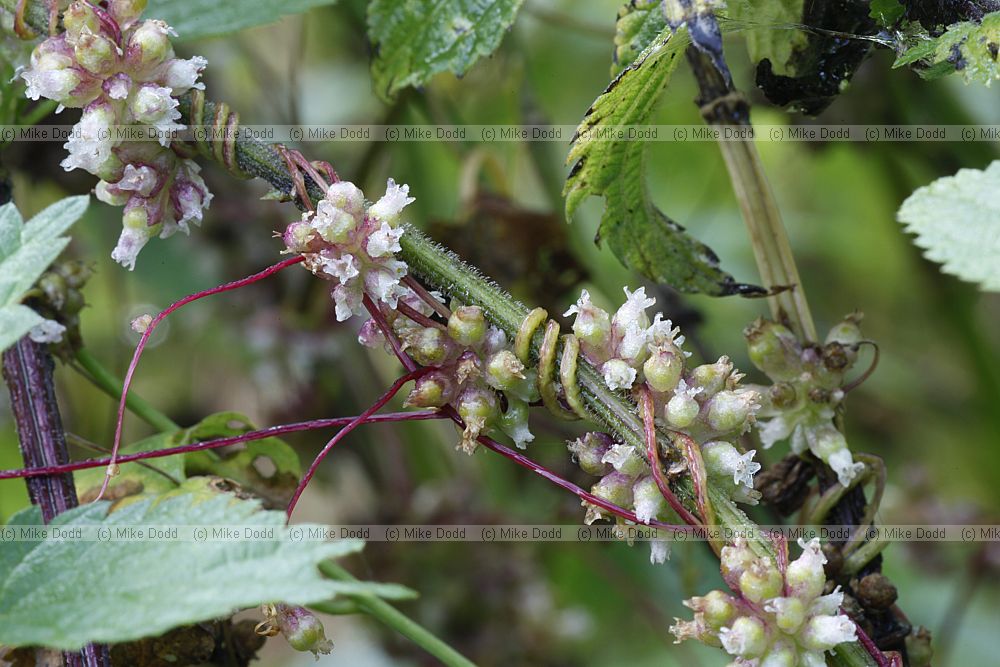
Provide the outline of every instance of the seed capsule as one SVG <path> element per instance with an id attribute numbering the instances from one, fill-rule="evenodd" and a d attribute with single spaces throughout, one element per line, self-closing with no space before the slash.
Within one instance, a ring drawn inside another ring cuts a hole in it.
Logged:
<path id="1" fill-rule="evenodd" d="M 481 341 L 486 333 L 487 325 L 481 308 L 477 306 L 462 306 L 453 311 L 448 322 L 448 332 L 452 339 L 464 346 L 472 346 Z"/>

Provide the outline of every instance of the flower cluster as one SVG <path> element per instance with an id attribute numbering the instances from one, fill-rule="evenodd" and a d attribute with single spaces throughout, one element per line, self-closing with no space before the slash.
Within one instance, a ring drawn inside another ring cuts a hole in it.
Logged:
<path id="1" fill-rule="evenodd" d="M 681 349 L 684 339 L 679 330 L 657 313 L 651 322 L 645 310 L 656 302 L 646 295 L 643 287 L 631 292 L 625 288 L 626 301 L 613 316 L 593 304 L 586 290 L 566 314 L 576 316 L 572 330 L 579 340 L 582 355 L 601 372 L 609 389 L 628 390 L 644 384 L 651 393 L 656 411 L 670 429 L 684 433 L 700 444 L 708 475 L 729 490 L 734 500 L 755 504 L 760 497 L 753 487 L 753 476 L 761 467 L 752 459 L 756 451 L 741 453 L 731 442 L 752 427 L 760 404 L 760 395 L 756 390 L 740 386 L 741 377 L 727 357 L 688 369 L 685 362 L 689 354 Z M 570 444 L 570 449 L 586 471 L 603 477 L 594 487 L 594 494 L 626 507 L 633 507 L 642 522 L 658 517 L 662 500 L 646 462 L 633 446 L 619 443 L 606 444 L 604 437 L 588 436 Z"/>
<path id="2" fill-rule="evenodd" d="M 395 309 L 399 298 L 409 291 L 399 283 L 407 271 L 406 264 L 393 256 L 400 250 L 399 240 L 404 230 L 399 225 L 400 215 L 404 207 L 413 202 L 407 185 L 400 186 L 389 178 L 385 195 L 372 205 L 367 205 L 363 192 L 351 182 L 339 181 L 329 186 L 323 199 L 319 201 L 315 210 L 304 212 L 300 220 L 289 225 L 282 236 L 288 251 L 304 254 L 307 268 L 319 277 L 337 282 L 332 292 L 338 322 L 365 312 L 362 303 L 365 292 L 374 300 Z"/>
<path id="3" fill-rule="evenodd" d="M 826 665 L 825 652 L 832 651 L 839 644 L 856 641 L 856 626 L 848 616 L 839 611 L 845 595 L 838 588 L 831 593 L 822 595 L 827 584 L 823 566 L 827 561 L 821 550 L 819 540 L 815 538 L 807 543 L 800 540 L 802 555 L 781 570 L 770 557 L 757 555 L 744 539 L 722 549 L 720 569 L 726 582 L 736 594 L 732 595 L 716 590 L 706 595 L 685 601 L 685 605 L 694 611 L 693 621 L 678 621 L 671 629 L 678 643 L 691 638 L 721 648 L 735 658 L 729 667 L 822 667 Z M 787 550 L 787 544 L 781 543 L 780 548 Z M 780 561 L 787 562 L 787 554 Z"/>
<path id="4" fill-rule="evenodd" d="M 504 332 L 488 324 L 480 307 L 454 304 L 446 325 L 430 318 L 432 309 L 411 290 L 399 297 L 400 303 L 427 319 L 422 324 L 383 305 L 383 314 L 405 350 L 416 362 L 434 369 L 418 379 L 406 400 L 407 406 L 428 408 L 454 405 L 465 424 L 460 447 L 469 454 L 475 451 L 479 435 L 498 430 L 508 435 L 520 449 L 535 438 L 528 428 L 529 403 L 539 399 L 536 383 L 537 373 L 523 364 L 513 352 Z M 362 328 L 359 339 L 366 346 L 375 346 L 385 342 L 374 320 L 369 320 Z"/>
<path id="5" fill-rule="evenodd" d="M 316 275 L 335 283 L 332 293 L 339 322 L 364 312 L 363 299 L 366 294 L 379 308 L 380 314 L 415 362 L 432 370 L 418 379 L 405 404 L 415 407 L 437 407 L 453 405 L 466 424 L 460 446 L 470 454 L 476 449 L 478 436 L 495 429 L 507 434 L 519 448 L 534 439 L 528 427 L 528 402 L 538 400 L 535 371 L 526 367 L 513 352 L 504 332 L 488 324 L 481 308 L 454 303 L 449 311 L 442 303 L 438 293 L 422 296 L 400 282 L 407 274 L 407 265 L 396 257 L 404 229 L 399 225 L 402 209 L 413 201 L 407 185 L 399 185 L 389 178 L 385 195 L 369 206 L 361 190 L 351 183 L 342 181 L 330 185 L 315 211 L 304 212 L 302 219 L 289 225 L 282 238 L 288 250 L 305 255 L 305 266 Z M 359 341 L 370 348 L 387 344 L 375 320 L 367 320 L 360 330 Z"/>
<path id="6" fill-rule="evenodd" d="M 832 422 L 838 407 L 844 399 L 844 378 L 857 359 L 858 344 L 863 339 L 858 325 L 861 319 L 859 313 L 847 317 L 830 331 L 824 344 L 802 344 L 786 326 L 760 318 L 744 330 L 752 362 L 775 383 L 763 393 L 765 404 L 759 416 L 770 418 L 762 426 L 760 434 L 763 447 L 768 448 L 778 441 L 791 437 L 791 450 L 799 455 L 808 449 L 833 469 L 842 485 L 848 485 L 864 468 L 863 464 L 854 461 L 845 438 Z"/>
<path id="7" fill-rule="evenodd" d="M 26 95 L 35 100 L 44 97 L 58 102 L 63 107 L 84 109 L 65 147 L 70 154 L 61 164 L 67 170 L 82 169 L 102 179 L 95 189 L 99 199 L 113 205 L 124 206 L 123 230 L 112 258 L 132 270 L 139 251 L 156 233 L 165 238 L 179 230 L 188 233 L 190 222 L 200 223 L 203 211 L 212 199 L 194 161 L 181 158 L 170 150 L 171 134 L 182 129 L 177 97 L 194 88 L 204 88 L 198 79 L 207 62 L 199 56 L 187 60 L 175 58 L 169 37 L 174 32 L 162 20 L 138 21 L 146 0 L 110 0 L 105 8 L 85 0 L 75 0 L 63 14 L 64 33 L 46 38 L 33 50 L 29 66 L 19 74 L 27 84 Z"/>

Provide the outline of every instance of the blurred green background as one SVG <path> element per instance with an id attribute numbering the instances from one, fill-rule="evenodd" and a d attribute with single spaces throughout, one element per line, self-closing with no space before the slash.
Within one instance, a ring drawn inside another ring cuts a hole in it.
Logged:
<path id="1" fill-rule="evenodd" d="M 921 257 L 895 219 L 895 210 L 913 189 L 964 167 L 983 168 L 998 155 L 993 143 L 759 143 L 759 148 L 778 199 L 821 332 L 852 310 L 865 311 L 864 331 L 882 347 L 879 369 L 848 401 L 847 430 L 852 449 L 879 454 L 889 463 L 889 485 L 879 522 L 1000 522 L 1000 299 L 947 276 Z M 680 599 L 719 585 L 717 566 L 702 547 L 676 548 L 666 566 L 650 566 L 644 545 L 524 544 L 373 544 L 351 566 L 358 574 L 414 587 L 422 597 L 401 607 L 482 665 L 722 665 L 723 655 L 691 644 L 674 646 L 667 630 L 674 616 L 687 616 Z M 460 79 L 446 74 L 388 106 L 372 94 L 362 1 L 341 3 L 233 37 L 186 44 L 180 55 L 205 55 L 209 95 L 232 103 L 246 123 L 576 123 L 608 82 L 617 0 L 529 0 L 499 51 Z M 592 242 L 603 202 L 590 200 L 571 227 L 565 224 L 560 196 L 568 143 L 313 143 L 302 146 L 309 158 L 330 160 L 339 173 L 376 197 L 389 176 L 409 185 L 417 200 L 408 216 L 528 302 L 562 312 L 584 285 L 606 306 L 621 300 L 621 286 L 641 283 Z M 355 323 L 336 324 L 325 286 L 294 270 L 271 281 L 197 303 L 176 315 L 143 360 L 134 389 L 182 425 L 219 410 L 242 410 L 259 425 L 359 413 L 399 373 L 393 359 L 357 347 Z M 470 458 L 453 450 L 457 435 L 449 425 L 429 423 L 402 427 L 367 426 L 331 455 L 301 503 L 298 519 L 335 523 L 577 523 L 584 515 L 577 499 L 486 451 Z M 260 182 L 239 182 L 209 164 L 203 171 L 215 197 L 201 230 L 148 245 L 131 275 L 108 257 L 120 228 L 120 211 L 95 202 L 75 231 L 69 255 L 94 261 L 97 271 L 86 290 L 83 336 L 93 354 L 121 375 L 136 340 L 127 323 L 139 313 L 154 312 L 187 293 L 245 275 L 274 262 L 281 244 L 271 235 L 297 216 L 290 206 L 256 200 L 267 191 Z M 900 607 L 946 641 L 936 665 L 996 665 L 1000 553 L 960 544 L 891 545 L 885 569 L 900 589 Z M 754 261 L 718 148 L 712 143 L 654 143 L 649 150 L 649 185 L 661 208 L 715 250 L 738 281 L 755 282 Z M 965 86 L 955 78 L 928 83 L 906 70 L 891 71 L 892 53 L 875 52 L 820 121 L 828 123 L 1000 123 L 1000 89 Z M 728 354 L 748 371 L 741 329 L 767 308 L 764 301 L 681 296 L 657 287 L 658 307 L 682 325 L 698 358 Z M 261 665 L 433 665 L 415 646 L 362 618 L 327 618 L 327 632 L 338 648 L 316 664 L 273 639 L 263 651 Z M 60 146 L 15 144 L 4 159 L 15 175 L 15 198 L 26 217 L 60 196 L 92 188 L 90 176 L 59 170 Z M 115 405 L 64 366 L 58 372 L 66 428 L 96 443 L 110 443 Z M 563 441 L 580 430 L 537 414 L 529 454 L 583 485 L 591 482 L 569 462 Z M 655 116 L 658 123 L 700 123 L 693 80 L 682 64 Z M 742 37 L 736 32 L 726 42 L 737 85 L 749 92 L 753 78 Z M 0 467 L 20 466 L 7 405 L 0 407 Z M 27 503 L 22 482 L 0 483 L 0 520 Z M 801 122 L 751 94 L 756 123 Z M 325 442 L 320 433 L 289 438 L 306 459 Z M 130 441 L 150 432 L 132 416 L 125 431 Z"/>

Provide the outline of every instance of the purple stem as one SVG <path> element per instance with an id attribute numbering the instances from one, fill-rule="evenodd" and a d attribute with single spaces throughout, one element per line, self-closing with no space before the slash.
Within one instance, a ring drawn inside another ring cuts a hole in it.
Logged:
<path id="1" fill-rule="evenodd" d="M 148 459 L 152 459 L 198 451 L 219 448 L 236 444 L 264 439 L 290 433 L 347 425 L 356 418 L 348 417 L 320 419 L 275 426 L 242 434 L 179 446 L 118 456 L 116 460 L 120 464 Z M 39 468 L 7 470 L 0 471 L 0 479 L 30 478 L 39 476 L 57 474 L 105 466 L 110 463 L 110 457 L 104 457 Z M 369 423 L 376 423 L 444 419 L 445 416 L 436 411 L 420 411 L 418 412 L 402 412 L 373 415 L 366 421 Z"/>
<path id="2" fill-rule="evenodd" d="M 2 358 L 3 375 L 10 392 L 12 412 L 15 420 L 22 457 L 27 468 L 51 467 L 66 463 L 69 459 L 65 437 L 55 393 L 53 374 L 53 361 L 46 347 L 25 337 L 4 352 Z M 71 474 L 63 472 L 30 478 L 26 482 L 32 504 L 39 506 L 44 523 L 50 523 L 55 516 L 79 505 Z M 72 667 L 110 667 L 110 658 L 107 646 L 89 644 L 80 652 L 64 653 L 64 662 Z"/>
<path id="3" fill-rule="evenodd" d="M 875 643 L 864 631 L 860 624 L 856 623 L 856 633 L 859 641 L 867 652 L 874 660 L 879 667 L 892 667 L 891 663 L 882 651 L 878 647 Z M 846 613 L 842 608 L 840 613 Z"/>

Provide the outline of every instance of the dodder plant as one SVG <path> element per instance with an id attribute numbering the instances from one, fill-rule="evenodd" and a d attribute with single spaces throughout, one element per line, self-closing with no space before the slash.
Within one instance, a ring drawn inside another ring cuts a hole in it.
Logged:
<path id="1" fill-rule="evenodd" d="M 615 79 L 586 114 L 574 143 L 565 194 L 569 216 L 588 194 L 605 197 L 600 236 L 628 268 L 683 291 L 767 296 L 773 316 L 745 329 L 751 359 L 773 384 L 749 385 L 728 359 L 692 366 L 682 336 L 639 286 L 612 312 L 595 305 L 586 289 L 567 312 L 573 331 L 567 332 L 541 308 L 530 310 L 404 220 L 412 192 L 390 178 L 381 197 L 368 197 L 327 163 L 310 161 L 298 151 L 241 138 L 238 116 L 224 104 L 209 102 L 200 79 L 205 58 L 176 59 L 167 22 L 141 18 L 143 0 L 76 1 L 68 4 L 3 0 L 15 34 L 40 40 L 14 78 L 28 98 L 83 110 L 62 165 L 97 175 L 97 199 L 123 208 L 123 230 L 112 257 L 130 269 L 151 237 L 189 230 L 212 200 L 194 157 L 213 159 L 237 176 L 260 176 L 302 211 L 281 234 L 288 258 L 250 277 L 186 297 L 161 313 L 132 322 L 142 336 L 121 389 L 116 435 L 109 457 L 68 463 L 51 387 L 46 344 L 85 367 L 95 383 L 114 393 L 119 385 L 78 344 L 79 273 L 60 267 L 32 285 L 66 243 L 58 238 L 83 211 L 81 199 L 61 203 L 25 224 L 11 203 L 0 218 L 0 274 L 9 285 L 3 310 L 6 347 L 4 359 L 27 468 L 3 476 L 27 478 L 45 519 L 68 525 L 117 525 L 131 518 L 188 524 L 241 519 L 273 525 L 281 516 L 259 507 L 284 505 L 288 517 L 326 454 L 356 427 L 370 422 L 450 419 L 460 427 L 459 448 L 472 455 L 482 446 L 524 466 L 582 499 L 586 523 L 605 519 L 689 531 L 723 526 L 754 538 L 711 542 L 730 592 L 715 591 L 687 601 L 695 616 L 670 628 L 678 641 L 694 639 L 722 648 L 736 666 L 927 664 L 926 634 L 912 631 L 895 602 L 892 586 L 879 574 L 882 543 L 864 533 L 878 507 L 886 472 L 877 456 L 851 453 L 843 433 L 842 405 L 867 373 L 851 373 L 865 344 L 855 313 L 819 341 L 781 222 L 752 140 L 720 143 L 744 215 L 764 287 L 742 284 L 720 269 L 714 254 L 653 205 L 643 182 L 643 143 L 596 139 L 601 128 L 648 124 L 653 106 L 685 52 L 700 86 L 702 116 L 714 126 L 749 126 L 747 102 L 736 92 L 723 52 L 719 19 L 770 19 L 771 4 L 740 3 L 726 15 L 713 2 L 633 1 L 621 10 L 617 23 Z M 319 544 L 290 554 L 287 534 L 273 544 L 243 552 L 225 578 L 174 583 L 173 587 L 137 566 L 162 559 L 233 563 L 227 550 L 170 544 L 170 553 L 107 545 L 83 555 L 73 546 L 30 541 L 0 558 L 3 611 L 0 640 L 12 646 L 54 646 L 72 663 L 107 664 L 104 642 L 118 644 L 244 608 L 264 604 L 256 635 L 284 634 L 296 649 L 325 652 L 332 648 L 316 618 L 306 609 L 369 613 L 402 632 L 449 665 L 468 661 L 380 599 L 409 595 L 404 588 L 357 581 L 328 559 L 361 548 L 357 543 Z M 249 285 L 298 264 L 330 284 L 335 319 L 364 318 L 358 342 L 393 354 L 406 371 L 377 402 L 359 415 L 255 430 L 231 412 L 184 430 L 127 391 L 141 354 L 159 322 L 193 300 Z M 972 78 L 996 79 L 995 16 L 947 16 L 951 29 L 886 6 L 822 18 L 834 24 L 749 43 L 761 88 L 771 100 L 815 113 L 831 102 L 874 43 L 897 48 L 900 60 L 931 77 L 950 67 Z M 402 4 L 373 0 L 367 14 L 378 53 L 373 69 L 377 90 L 389 97 L 446 69 L 461 74 L 479 57 L 495 49 L 521 6 L 517 0 Z M 575 463 L 598 480 L 586 491 L 528 458 L 531 409 L 537 406 L 564 420 L 584 420 L 595 429 L 567 444 Z M 785 541 L 757 531 L 738 505 L 769 504 L 782 514 L 798 510 L 813 475 L 818 489 L 802 513 L 814 524 L 844 519 L 858 528 L 848 541 L 802 543 L 794 560 Z M 98 563 L 131 563 L 115 569 L 61 608 L 36 591 L 84 555 Z M 937 193 L 917 193 L 900 214 L 938 255 L 955 265 L 989 234 L 958 245 L 923 220 Z M 305 472 L 276 434 L 324 427 L 340 427 Z M 162 428 L 164 434 L 122 449 L 121 423 L 127 407 Z M 791 455 L 761 474 L 753 438 L 765 448 L 789 439 Z M 980 180 L 996 176 L 996 169 L 959 176 L 954 188 L 972 188 L 985 206 L 996 206 Z M 80 509 L 66 471 L 99 468 Z M 157 140 L 120 143 L 109 130 L 116 125 L 158 129 Z M 191 0 L 209 31 L 223 31 L 224 7 Z M 260 455 L 294 483 L 278 489 L 251 470 Z M 282 9 L 251 1 L 238 25 L 272 20 Z M 150 613 L 134 593 L 153 588 L 173 613 Z M 111 621 L 73 614 L 83 603 L 116 607 Z M 189 145 L 166 134 L 189 125 L 214 130 Z M 410 382 L 405 413 L 378 412 Z M 805 10 L 776 3 L 784 19 L 809 23 Z M 997 277 L 978 262 L 968 274 L 992 286 Z M 248 454 L 214 456 L 210 450 L 242 442 Z M 15 101 L 10 120 L 38 120 Z M 651 562 L 666 560 L 666 543 L 653 541 Z M 17 567 L 30 558 L 42 565 L 28 576 Z M 163 469 L 129 468 L 156 458 Z M 861 485 L 874 481 L 875 495 L 867 502 Z M 248 661 L 256 645 L 248 640 L 240 660 Z M 14 523 L 38 521 L 32 509 Z M 59 615 L 38 628 L 43 613 Z"/>

